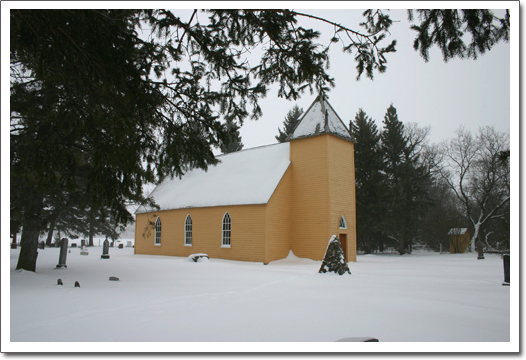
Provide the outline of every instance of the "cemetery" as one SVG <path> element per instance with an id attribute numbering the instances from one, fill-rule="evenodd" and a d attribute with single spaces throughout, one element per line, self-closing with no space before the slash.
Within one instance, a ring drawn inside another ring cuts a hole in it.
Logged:
<path id="1" fill-rule="evenodd" d="M 438 351 L 445 348 L 439 343 L 474 344 L 487 351 L 506 345 L 513 336 L 509 325 L 514 323 L 515 299 L 509 295 L 517 289 L 509 285 L 509 261 L 507 279 L 505 272 L 505 261 L 501 254 L 484 254 L 484 259 L 478 259 L 479 253 L 448 254 L 421 250 L 402 256 L 394 253 L 358 254 L 357 262 L 344 263 L 348 269 L 341 268 L 341 243 L 335 237 L 328 241 L 326 255 L 322 261 L 296 257 L 292 252 L 284 259 L 268 263 L 236 261 L 210 258 L 202 252 L 186 257 L 134 254 L 133 247 L 111 248 L 103 239 L 100 246 L 89 247 L 89 255 L 81 255 L 83 246 L 69 249 L 64 259 L 63 247 L 40 250 L 36 273 L 15 269 L 19 248 L 10 250 L 11 302 L 11 342 L 45 342 L 43 343 L 84 341 L 97 342 L 179 342 L 184 350 L 186 342 L 268 342 L 303 342 L 342 343 L 367 339 L 389 346 L 398 342 L 436 342 Z M 23 305 L 29 299 L 38 299 L 39 306 L 27 308 Z"/>

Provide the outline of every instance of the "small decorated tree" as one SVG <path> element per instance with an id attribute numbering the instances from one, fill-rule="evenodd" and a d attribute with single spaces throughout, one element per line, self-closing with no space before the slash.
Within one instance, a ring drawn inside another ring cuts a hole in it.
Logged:
<path id="1" fill-rule="evenodd" d="M 323 260 L 320 268 L 319 273 L 334 272 L 342 275 L 347 272 L 347 273 L 351 274 L 350 270 L 346 261 L 345 257 L 341 243 L 336 235 L 333 235 L 330 240 Z"/>

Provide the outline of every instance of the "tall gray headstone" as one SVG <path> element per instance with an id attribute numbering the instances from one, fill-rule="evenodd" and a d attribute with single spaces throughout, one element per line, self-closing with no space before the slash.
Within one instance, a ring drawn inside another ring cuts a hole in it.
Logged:
<path id="1" fill-rule="evenodd" d="M 85 239 L 82 239 L 81 242 L 81 248 L 87 247 L 86 246 L 87 244 Z"/>
<path id="2" fill-rule="evenodd" d="M 504 254 L 502 258 L 503 258 L 504 274 L 504 281 L 502 285 L 510 285 L 510 255 L 508 254 Z"/>
<path id="3" fill-rule="evenodd" d="M 106 239 L 103 244 L 103 254 L 101 256 L 102 259 L 108 259 L 110 258 L 109 253 L 109 243 L 108 239 Z"/>
<path id="4" fill-rule="evenodd" d="M 68 240 L 67 238 L 63 238 L 61 242 L 61 245 L 59 258 L 59 262 L 56 266 L 56 268 L 67 268 L 66 261 L 68 250 Z"/>

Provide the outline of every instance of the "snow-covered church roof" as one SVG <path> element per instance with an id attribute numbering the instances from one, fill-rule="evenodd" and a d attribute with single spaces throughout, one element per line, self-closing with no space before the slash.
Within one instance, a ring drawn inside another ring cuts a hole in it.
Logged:
<path id="1" fill-rule="evenodd" d="M 448 235 L 463 235 L 469 230 L 466 228 L 452 228 L 448 233 Z"/>
<path id="2" fill-rule="evenodd" d="M 338 115 L 329 103 L 324 95 L 318 95 L 318 96 L 301 118 L 293 132 L 289 137 L 288 140 L 312 136 L 320 134 L 329 133 L 344 139 L 355 142 L 346 126 Z"/>
<path id="3" fill-rule="evenodd" d="M 253 148 L 218 156 L 219 163 L 214 166 L 210 166 L 207 171 L 200 169 L 193 169 L 180 178 L 167 178 L 156 187 L 151 194 L 156 203 L 160 206 L 160 210 L 166 210 L 197 207 L 205 207 L 229 205 L 264 204 L 269 201 L 290 163 L 289 155 L 290 151 L 289 142 Z M 141 213 L 153 211 L 153 209 L 142 206 L 135 213 Z"/>

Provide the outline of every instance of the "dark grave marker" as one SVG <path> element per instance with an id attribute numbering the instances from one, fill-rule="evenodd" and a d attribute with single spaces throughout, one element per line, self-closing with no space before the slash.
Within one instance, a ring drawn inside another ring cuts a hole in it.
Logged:
<path id="1" fill-rule="evenodd" d="M 103 244 L 103 254 L 101 255 L 101 259 L 108 259 L 110 258 L 109 253 L 109 241 L 106 239 Z"/>
<path id="2" fill-rule="evenodd" d="M 59 259 L 59 263 L 56 266 L 56 268 L 63 268 L 61 267 L 67 268 L 66 261 L 68 249 L 67 250 L 68 244 L 68 240 L 69 239 L 66 238 L 62 239 L 61 244 Z"/>
<path id="3" fill-rule="evenodd" d="M 506 285 L 509 286 L 510 284 L 510 256 L 509 254 L 505 254 L 501 257 L 503 258 L 504 274 L 504 281 L 502 285 Z"/>

